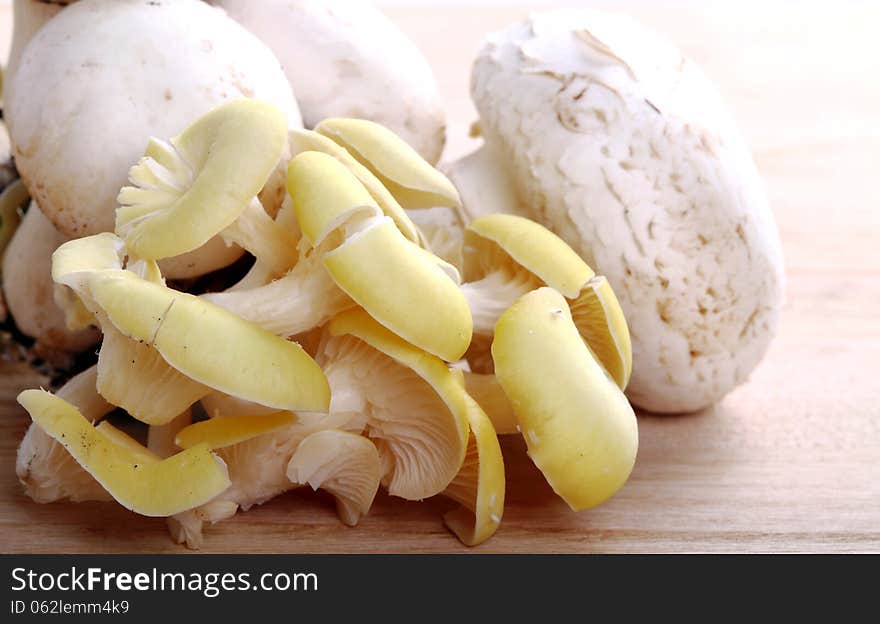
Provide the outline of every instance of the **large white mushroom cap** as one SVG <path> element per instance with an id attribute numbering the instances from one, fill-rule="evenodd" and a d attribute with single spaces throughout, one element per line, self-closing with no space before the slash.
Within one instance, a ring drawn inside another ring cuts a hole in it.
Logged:
<path id="1" fill-rule="evenodd" d="M 66 8 L 44 25 L 24 48 L 12 83 L 14 97 L 5 103 L 17 164 L 29 190 L 56 226 L 67 236 L 80 236 L 113 230 L 117 193 L 126 182 L 128 170 L 142 155 L 150 137 L 173 137 L 202 114 L 222 102 L 243 97 L 265 99 L 285 111 L 291 127 L 301 126 L 298 108 L 278 60 L 264 44 L 221 11 L 197 0 L 152 1 L 148 0 L 81 0 Z"/>
<path id="2" fill-rule="evenodd" d="M 743 139 L 706 76 L 670 44 L 625 17 L 585 10 L 544 12 L 489 37 L 473 67 L 472 90 L 485 140 L 504 161 L 495 163 L 515 187 L 520 210 L 554 230 L 610 281 L 625 312 L 632 333 L 634 369 L 627 393 L 635 405 L 661 412 L 691 411 L 710 405 L 744 381 L 762 357 L 776 328 L 782 300 L 783 272 L 779 238 L 762 183 Z"/>
<path id="3" fill-rule="evenodd" d="M 297 98 L 306 126 L 312 127 L 327 117 L 350 117 L 368 119 L 386 126 L 414 147 L 425 159 L 434 164 L 439 160 L 445 141 L 445 117 L 434 77 L 424 56 L 396 25 L 367 0 L 212 0 L 267 44 L 280 60 Z"/>

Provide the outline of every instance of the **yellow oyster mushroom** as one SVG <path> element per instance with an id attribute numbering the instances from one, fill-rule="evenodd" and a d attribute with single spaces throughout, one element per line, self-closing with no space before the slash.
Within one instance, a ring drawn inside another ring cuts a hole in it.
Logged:
<path id="1" fill-rule="evenodd" d="M 379 487 L 381 474 L 381 463 L 376 447 L 369 439 L 354 433 L 333 429 L 329 429 L 312 433 L 301 441 L 287 466 L 286 473 L 292 483 L 307 484 L 314 490 L 323 489 L 332 494 L 336 501 L 338 514 L 343 523 L 349 526 L 355 526 L 363 515 L 368 513 Z"/>
<path id="2" fill-rule="evenodd" d="M 344 414 L 362 414 L 366 419 L 366 434 L 376 444 L 382 463 L 382 481 L 390 494 L 412 500 L 427 498 L 444 490 L 455 477 L 464 461 L 468 437 L 468 409 L 465 390 L 442 360 L 410 344 L 378 323 L 361 309 L 352 309 L 337 316 L 328 325 L 329 338 L 318 355 L 332 388 L 330 416 L 340 417 Z"/>
<path id="3" fill-rule="evenodd" d="M 385 215 L 391 217 L 397 226 L 408 240 L 419 243 L 421 239 L 418 230 L 407 213 L 390 192 L 376 176 L 356 159 L 342 146 L 338 144 L 328 137 L 311 130 L 294 129 L 290 131 L 289 138 L 293 157 L 304 151 L 316 151 L 332 156 L 346 167 L 364 187 Z"/>
<path id="4" fill-rule="evenodd" d="M 280 336 L 289 337 L 322 325 L 339 312 L 356 304 L 336 283 L 323 264 L 325 255 L 345 240 L 341 229 L 350 228 L 350 223 L 379 216 L 381 211 L 366 189 L 338 163 L 328 156 L 317 159 L 310 158 L 318 152 L 308 152 L 291 160 L 290 169 L 297 182 L 289 184 L 292 212 L 300 229 L 308 235 L 300 243 L 300 258 L 286 275 L 263 286 L 202 295 L 206 299 Z M 301 163 L 310 159 L 316 162 L 301 174 L 297 173 Z"/>
<path id="5" fill-rule="evenodd" d="M 240 398 L 217 391 L 213 391 L 200 398 L 199 402 L 207 415 L 211 418 L 219 417 L 260 415 L 273 414 L 279 412 L 278 408 L 269 407 L 244 400 Z"/>
<path id="6" fill-rule="evenodd" d="M 191 420 L 191 414 L 188 410 L 163 426 L 150 426 L 148 446 L 145 447 L 122 431 L 118 429 L 105 420 L 95 427 L 115 443 L 128 449 L 134 454 L 139 461 L 145 464 L 158 462 L 177 453 L 180 449 L 166 439 L 174 434 L 174 430 Z M 169 530 L 177 542 L 184 541 L 178 537 L 186 534 L 186 528 L 191 518 L 196 517 L 198 508 L 183 511 L 166 518 Z M 210 501 L 205 505 L 211 505 Z"/>
<path id="7" fill-rule="evenodd" d="M 404 240 L 390 221 L 382 221 L 371 224 L 324 257 L 324 265 L 339 286 L 357 303 L 381 324 L 411 343 L 447 361 L 459 360 L 466 350 L 472 337 L 472 321 L 466 300 L 456 284 L 443 267 L 421 254 L 418 247 Z"/>
<path id="8" fill-rule="evenodd" d="M 287 273 L 293 266 L 287 267 L 285 271 L 280 274 L 257 259 L 250 269 L 239 281 L 227 288 L 224 292 L 252 289 L 263 286 Z M 275 218 L 276 225 L 285 230 L 296 243 L 297 256 L 295 260 L 299 261 L 302 250 L 301 241 L 302 237 L 295 219 L 290 198 L 286 191 L 284 180 L 282 180 L 281 187 L 284 197 L 280 204 L 280 208 Z M 286 160 L 285 165 L 282 169 L 286 178 Z"/>
<path id="9" fill-rule="evenodd" d="M 187 510 L 166 518 L 166 524 L 173 540 L 177 543 L 186 543 L 188 547 L 197 548 L 201 543 L 201 525 L 205 518 L 204 509 L 212 509 L 214 514 L 220 514 L 214 507 L 222 507 L 226 505 L 222 500 L 222 494 L 211 501 L 193 509 Z M 150 425 L 148 432 L 147 447 L 151 453 L 162 459 L 172 456 L 181 450 L 174 442 L 177 433 L 192 422 L 192 411 L 188 409 L 164 425 Z M 232 481 L 232 476 L 227 466 L 227 470 Z"/>
<path id="10" fill-rule="evenodd" d="M 106 400 L 126 410 L 135 418 L 145 423 L 153 425 L 165 424 L 194 403 L 211 390 L 208 386 L 192 379 L 171 366 L 151 344 L 133 339 L 123 333 L 112 322 L 106 321 L 102 323 L 103 339 L 99 353 L 97 368 L 98 372 L 97 389 Z"/>
<path id="11" fill-rule="evenodd" d="M 284 428 L 296 422 L 297 418 L 293 413 L 284 411 L 269 414 L 245 415 L 212 418 L 192 424 L 180 430 L 175 437 L 175 443 L 179 448 L 187 449 L 202 444 L 211 449 L 222 448 L 243 442 L 258 436 Z"/>
<path id="12" fill-rule="evenodd" d="M 324 255 L 323 263 L 338 286 L 377 321 L 412 344 L 448 361 L 458 360 L 471 342 L 472 322 L 466 300 L 443 264 L 427 252 L 406 239 L 388 217 L 371 216 L 346 222 L 348 231 L 345 240 Z M 321 186 L 361 185 L 345 167 L 333 158 L 318 152 L 304 152 L 292 159 L 289 166 L 288 187 L 304 236 L 314 244 L 319 244 L 338 222 L 338 213 L 327 202 L 313 200 L 315 196 L 321 197 L 325 193 L 314 189 Z"/>
<path id="13" fill-rule="evenodd" d="M 63 446 L 45 432 L 35 423 L 31 423 L 19 445 L 16 458 L 16 474 L 27 495 L 37 503 L 48 503 L 67 499 L 74 502 L 111 500 L 110 495 L 76 461 Z M 93 366 L 68 380 L 57 392 L 56 396 L 74 405 L 88 421 L 93 422 L 100 419 L 115 408 L 96 391 L 97 367 Z"/>
<path id="14" fill-rule="evenodd" d="M 503 311 L 522 295 L 541 286 L 554 288 L 568 299 L 575 322 L 580 334 L 621 388 L 625 389 L 632 371 L 632 356 L 630 336 L 625 317 L 616 297 L 605 278 L 598 275 L 560 238 L 541 225 L 523 217 L 505 214 L 493 214 L 476 219 L 466 226 L 464 238 L 463 292 L 468 300 L 474 321 L 474 333 L 480 337 L 491 336 L 496 322 Z"/>
<path id="15" fill-rule="evenodd" d="M 294 453 L 304 439 L 312 433 L 326 429 L 342 429 L 356 434 L 363 430 L 363 419 L 359 414 L 335 413 L 328 414 L 298 412 L 294 423 L 283 428 L 247 439 L 241 442 L 216 449 L 216 454 L 226 463 L 232 485 L 218 497 L 199 507 L 175 516 L 170 527 L 174 540 L 185 543 L 189 548 L 197 548 L 202 544 L 204 523 L 214 523 L 228 519 L 235 515 L 239 509 L 246 511 L 255 505 L 261 504 L 287 491 L 300 486 L 287 477 L 287 467 Z M 169 435 L 160 435 L 169 425 L 157 429 L 157 445 L 161 436 L 165 447 L 177 448 L 172 439 L 180 429 Z"/>
<path id="16" fill-rule="evenodd" d="M 122 271 L 125 254 L 124 243 L 112 233 L 104 233 L 64 243 L 53 253 L 52 272 L 56 285 L 56 299 L 64 304 L 69 318 L 82 316 L 84 323 L 96 323 L 101 326 L 103 337 L 98 359 L 96 387 L 101 396 L 111 403 L 124 408 L 136 418 L 149 424 L 163 424 L 208 392 L 209 388 L 191 379 L 168 365 L 157 351 L 144 341 L 133 340 L 119 331 L 109 320 L 104 312 L 94 301 L 87 286 L 88 276 L 105 271 Z M 135 263 L 144 275 L 161 283 L 161 277 L 154 261 L 139 261 Z"/>
<path id="17" fill-rule="evenodd" d="M 198 249 L 219 234 L 228 242 L 240 245 L 273 270 L 281 273 L 295 262 L 296 240 L 265 212 L 257 196 L 278 165 L 286 148 L 287 124 L 283 112 L 268 102 L 250 99 L 240 99 L 221 104 L 204 115 L 179 135 L 166 142 L 154 138 L 150 140 L 144 156 L 129 172 L 130 186 L 123 187 L 117 197 L 120 205 L 116 213 L 116 232 L 123 238 L 130 253 L 136 257 L 156 260 L 179 256 Z"/>
<path id="18" fill-rule="evenodd" d="M 467 303 L 456 284 L 457 270 L 405 238 L 389 217 L 385 216 L 369 192 L 345 166 L 333 157 L 320 152 L 306 151 L 289 161 L 288 188 L 295 217 L 303 235 L 303 244 L 311 245 L 287 275 L 263 287 L 206 295 L 205 298 L 278 335 L 293 336 L 324 324 L 335 314 L 358 305 L 381 323 L 413 344 L 447 360 L 456 360 L 464 353 L 471 339 L 471 319 Z"/>
<path id="19" fill-rule="evenodd" d="M 90 295 L 116 328 L 130 338 L 146 343 L 159 352 L 167 363 L 188 377 L 213 389 L 270 407 L 286 410 L 324 411 L 329 403 L 329 387 L 319 367 L 298 345 L 278 337 L 200 298 L 140 279 L 128 271 L 96 272 L 87 279 Z"/>
<path id="20" fill-rule="evenodd" d="M 362 119 L 340 118 L 329 118 L 322 121 L 315 127 L 315 131 L 331 139 L 343 147 L 359 162 L 373 173 L 392 194 L 400 205 L 407 209 L 428 208 L 438 206 L 459 207 L 461 203 L 458 192 L 450 180 L 426 161 L 401 138 L 380 124 Z"/>
<path id="21" fill-rule="evenodd" d="M 105 334 L 98 365 L 98 388 L 102 395 L 148 424 L 163 424 L 213 389 L 278 409 L 325 410 L 329 402 L 329 388 L 317 364 L 297 345 L 282 339 L 210 303 L 141 278 L 131 271 L 121 269 L 122 242 L 112 234 L 102 234 L 66 243 L 53 256 L 53 276 L 58 282 L 72 287 L 97 318 Z"/>
<path id="22" fill-rule="evenodd" d="M 124 449 L 130 453 L 136 462 L 145 464 L 159 462 L 162 458 L 129 435 L 106 420 L 104 420 L 95 426 L 95 430 L 108 439 L 111 443 Z"/>
<path id="23" fill-rule="evenodd" d="M 518 433 L 518 422 L 512 406 L 500 383 L 495 375 L 470 372 L 464 372 L 463 375 L 466 391 L 472 397 L 488 416 L 496 433 L 501 435 Z"/>
<path id="24" fill-rule="evenodd" d="M 97 429 L 72 405 L 48 392 L 37 390 L 26 390 L 19 395 L 18 401 L 30 414 L 34 422 L 53 438 L 61 443 L 84 469 L 90 474 L 124 507 L 142 515 L 165 517 L 193 508 L 213 498 L 230 486 L 225 465 L 204 446 L 184 451 L 162 461 L 143 461 L 142 453 L 133 452 L 128 444 L 120 444 Z"/>
<path id="25" fill-rule="evenodd" d="M 443 493 L 459 503 L 461 507 L 446 513 L 444 517 L 445 524 L 465 545 L 474 546 L 484 542 L 494 534 L 499 527 L 503 514 L 505 491 L 505 469 L 501 450 L 496 433 L 488 417 L 474 399 L 465 395 L 470 433 L 465 460 L 459 472 Z"/>
<path id="26" fill-rule="evenodd" d="M 606 500 L 622 487 L 631 473 L 637 453 L 638 433 L 635 415 L 623 392 L 602 367 L 581 337 L 571 315 L 566 299 L 555 290 L 544 287 L 523 296 L 502 315 L 496 326 L 492 350 L 496 374 L 514 409 L 531 458 L 557 494 L 575 510 L 588 509 Z"/>
<path id="27" fill-rule="evenodd" d="M 229 311 L 243 319 L 249 321 L 278 336 L 291 337 L 308 331 L 325 323 L 337 313 L 355 305 L 349 296 L 339 288 L 321 263 L 326 246 L 316 249 L 301 244 L 301 253 L 299 259 L 290 271 L 282 277 L 264 284 L 250 287 L 231 289 L 223 292 L 203 294 L 201 298 Z"/>

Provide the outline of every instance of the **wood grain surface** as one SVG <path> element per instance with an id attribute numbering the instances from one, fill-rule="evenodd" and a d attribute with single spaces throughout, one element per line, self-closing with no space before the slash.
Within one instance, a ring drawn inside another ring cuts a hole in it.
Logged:
<path id="1" fill-rule="evenodd" d="M 880 552 L 880 188 L 877 182 L 880 144 L 880 41 L 875 33 L 880 7 L 850 3 L 773 3 L 653 8 L 650 3 L 628 2 L 629 11 L 671 37 L 717 82 L 750 142 L 767 185 L 782 236 L 787 266 L 787 298 L 779 333 L 766 358 L 747 383 L 714 408 L 687 417 L 639 415 L 640 451 L 632 479 L 614 499 L 592 511 L 571 514 L 529 463 L 520 439 L 503 440 L 508 472 L 508 503 L 499 533 L 473 552 L 786 552 L 791 551 Z M 330 499 L 304 491 L 291 493 L 207 530 L 203 552 L 458 552 L 466 550 L 443 528 L 440 515 L 452 505 L 440 499 L 415 504 L 380 495 L 371 513 L 354 529 L 339 524 Z M 12 400 L 27 378 L 3 367 L 0 382 L 0 552 L 186 552 L 169 540 L 162 520 L 138 517 L 110 503 L 36 505 L 24 495 L 13 473 L 15 450 L 29 420 Z M 449 109 L 449 159 L 471 148 L 466 129 L 475 116 L 467 95 L 469 66 L 483 34 L 524 15 L 526 10 L 444 11 L 394 9 L 388 13 L 420 44 L 434 67 Z M 9 28 L 8 15 L 1 15 L 0 28 Z"/>

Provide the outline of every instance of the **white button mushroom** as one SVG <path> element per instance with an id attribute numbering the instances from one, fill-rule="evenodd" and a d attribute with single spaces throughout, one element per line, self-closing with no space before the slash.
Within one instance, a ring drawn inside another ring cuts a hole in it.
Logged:
<path id="1" fill-rule="evenodd" d="M 12 37 L 4 77 L 8 81 L 14 74 L 23 49 L 38 30 L 68 3 L 63 1 L 55 2 L 46 2 L 42 0 L 13 0 L 13 26 Z M 9 91 L 7 87 L 4 92 L 8 97 Z"/>
<path id="2" fill-rule="evenodd" d="M 484 168 L 494 164 L 492 175 L 481 174 L 487 184 L 510 184 L 518 199 L 508 210 L 521 210 L 555 231 L 598 271 L 606 275 L 620 301 L 632 332 L 634 369 L 627 393 L 636 405 L 659 412 L 692 411 L 711 405 L 744 381 L 762 357 L 776 328 L 782 300 L 783 270 L 778 234 L 757 170 L 743 140 L 712 86 L 698 68 L 669 44 L 624 17 L 583 10 L 544 12 L 489 37 L 473 68 L 472 91 L 486 145 L 503 160 L 470 159 Z M 467 195 L 473 179 L 458 185 L 466 208 L 476 212 L 478 198 Z M 453 181 L 464 174 L 452 170 Z"/>
<path id="3" fill-rule="evenodd" d="M 439 160 L 445 141 L 445 119 L 435 80 L 425 58 L 414 44 L 376 8 L 364 0 L 213 0 L 212 4 L 218 5 L 268 45 L 279 59 L 296 96 L 306 125 L 311 128 L 326 117 L 355 117 L 376 121 L 397 133 L 433 165 Z"/>
<path id="4" fill-rule="evenodd" d="M 194 0 L 152 2 L 145 0 L 79 0 L 48 21 L 25 46 L 11 82 L 12 96 L 6 102 L 6 112 L 18 167 L 29 190 L 59 230 L 71 237 L 112 230 L 117 193 L 126 182 L 127 171 L 141 156 L 151 136 L 173 137 L 199 116 L 224 101 L 245 97 L 267 100 L 284 111 L 290 128 L 300 127 L 299 112 L 278 60 L 264 44 L 220 10 Z M 203 261 L 196 257 L 175 265 L 169 277 L 191 277 L 228 264 L 242 253 L 236 247 L 218 255 L 216 244 Z M 283 176 L 277 176 L 277 183 L 283 185 Z M 280 201 L 282 194 L 270 193 Z"/>
<path id="5" fill-rule="evenodd" d="M 35 340 L 39 349 L 46 354 L 81 351 L 98 342 L 100 335 L 95 329 L 68 330 L 65 314 L 54 302 L 54 285 L 51 273 L 51 256 L 54 250 L 66 240 L 43 214 L 36 202 L 32 202 L 3 256 L 3 290 L 8 308 L 20 331 Z"/>

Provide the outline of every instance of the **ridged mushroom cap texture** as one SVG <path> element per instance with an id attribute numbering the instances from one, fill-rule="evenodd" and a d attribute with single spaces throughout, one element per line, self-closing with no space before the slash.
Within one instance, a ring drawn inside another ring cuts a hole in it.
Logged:
<path id="1" fill-rule="evenodd" d="M 196 0 L 153 2 L 146 0 L 79 0 L 51 19 L 25 47 L 12 82 L 14 97 L 5 104 L 17 165 L 30 191 L 59 230 L 71 237 L 113 230 L 116 195 L 125 184 L 129 167 L 140 158 L 151 136 L 168 137 L 177 135 L 193 120 L 222 102 L 247 96 L 271 102 L 285 112 L 289 127 L 301 127 L 298 107 L 279 63 L 267 46 L 218 9 Z"/>
<path id="2" fill-rule="evenodd" d="M 211 0 L 268 45 L 282 63 L 286 75 L 296 95 L 306 126 L 311 128 L 326 117 L 356 117 L 378 122 L 398 134 L 433 165 L 439 160 L 445 141 L 445 115 L 433 74 L 421 51 L 381 11 L 365 0 Z"/>
<path id="3" fill-rule="evenodd" d="M 697 66 L 664 40 L 625 17 L 584 10 L 542 12 L 488 38 L 473 67 L 471 87 L 484 138 L 504 160 L 522 209 L 560 235 L 598 272 L 605 275 L 618 296 L 632 332 L 634 370 L 627 394 L 636 405 L 658 412 L 694 411 L 714 403 L 743 381 L 762 358 L 776 328 L 782 302 L 784 276 L 778 231 L 752 157 L 714 88 Z"/>

